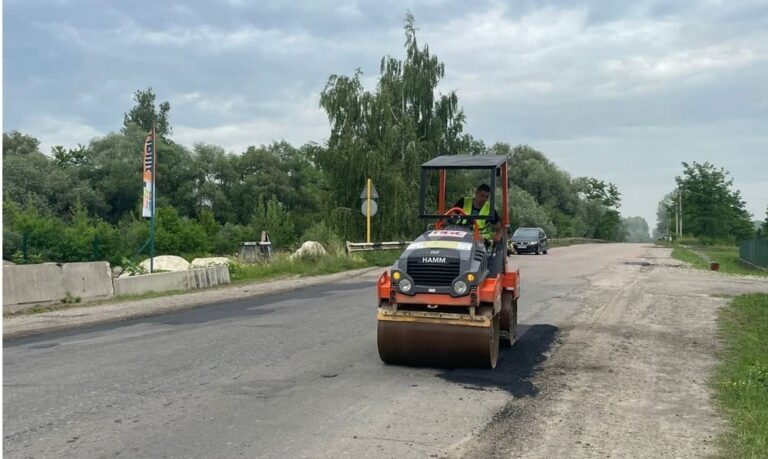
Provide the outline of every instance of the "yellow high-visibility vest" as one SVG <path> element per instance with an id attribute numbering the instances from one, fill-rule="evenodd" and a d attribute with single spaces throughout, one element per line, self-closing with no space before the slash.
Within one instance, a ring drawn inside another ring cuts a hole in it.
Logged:
<path id="1" fill-rule="evenodd" d="M 492 237 L 491 229 L 491 225 L 488 225 L 487 219 L 481 219 L 475 219 L 480 233 L 484 238 L 489 239 Z M 467 216 L 471 216 L 473 208 L 473 197 L 465 197 L 463 210 Z M 490 216 L 490 204 L 487 200 L 476 216 L 483 216 L 487 217 Z M 463 224 L 468 224 L 468 220 L 463 220 Z"/>

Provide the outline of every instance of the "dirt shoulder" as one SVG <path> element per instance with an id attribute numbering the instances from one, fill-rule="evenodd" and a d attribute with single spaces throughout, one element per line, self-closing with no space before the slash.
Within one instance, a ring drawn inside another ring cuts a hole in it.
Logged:
<path id="1" fill-rule="evenodd" d="M 70 329 L 97 325 L 163 314 L 180 310 L 245 298 L 281 293 L 304 287 L 357 278 L 361 276 L 371 277 L 385 268 L 372 267 L 362 269 L 312 277 L 297 277 L 268 281 L 258 281 L 246 284 L 232 285 L 153 298 L 104 303 L 85 304 L 80 307 L 74 307 L 42 313 L 8 316 L 3 318 L 3 341 Z"/>
<path id="2" fill-rule="evenodd" d="M 671 249 L 648 247 L 645 257 L 617 266 L 611 266 L 589 279 L 587 287 L 574 293 L 582 307 L 569 323 L 557 324 L 562 333 L 549 359 L 540 365 L 532 379 L 537 395 L 517 398 L 508 403 L 478 435 L 448 455 L 462 457 L 701 457 L 718 453 L 716 440 L 726 425 L 714 406 L 708 384 L 719 344 L 716 335 L 716 312 L 738 293 L 768 292 L 768 279 L 748 276 L 732 276 L 690 269 L 670 257 Z"/>

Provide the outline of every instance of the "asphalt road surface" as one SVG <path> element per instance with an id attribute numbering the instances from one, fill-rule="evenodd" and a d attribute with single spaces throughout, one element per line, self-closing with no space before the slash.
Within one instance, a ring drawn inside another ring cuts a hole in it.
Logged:
<path id="1" fill-rule="evenodd" d="M 704 382 L 715 361 L 714 320 L 727 295 L 747 291 L 768 291 L 768 282 L 684 269 L 668 257 L 670 251 L 639 244 L 604 244 L 551 249 L 548 255 L 513 256 L 522 278 L 519 339 L 513 348 L 503 350 L 496 370 L 416 368 L 384 365 L 376 350 L 375 274 L 265 297 L 241 299 L 155 317 L 13 341 L 3 347 L 3 453 L 7 457 L 485 457 L 697 456 L 713 453 L 713 441 L 722 426 Z"/>

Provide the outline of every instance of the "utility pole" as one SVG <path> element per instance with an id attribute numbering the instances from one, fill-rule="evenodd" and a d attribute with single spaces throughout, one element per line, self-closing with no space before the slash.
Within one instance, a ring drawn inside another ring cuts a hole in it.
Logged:
<path id="1" fill-rule="evenodd" d="M 682 197 L 681 190 L 682 189 L 678 188 L 678 204 L 677 208 L 678 220 L 678 236 L 682 238 L 683 232 L 683 226 L 682 203 Z"/>
<path id="2" fill-rule="evenodd" d="M 683 215 L 682 200 L 682 196 L 681 189 L 679 189 L 679 196 L 680 216 L 680 235 L 682 238 L 683 234 Z"/>
<path id="3" fill-rule="evenodd" d="M 679 236 L 680 232 L 679 223 L 679 203 L 675 203 L 675 213 L 674 211 L 675 219 L 675 236 Z"/>

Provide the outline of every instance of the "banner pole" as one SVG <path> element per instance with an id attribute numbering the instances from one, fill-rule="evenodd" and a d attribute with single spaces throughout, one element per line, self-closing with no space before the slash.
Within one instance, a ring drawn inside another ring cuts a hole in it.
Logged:
<path id="1" fill-rule="evenodd" d="M 152 175 L 152 189 L 150 229 L 150 273 L 153 273 L 154 269 L 154 262 L 155 236 L 155 205 L 157 197 L 156 194 L 156 182 L 157 146 L 154 121 L 153 120 L 152 131 L 152 144 L 153 152 Z"/>

